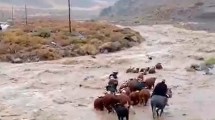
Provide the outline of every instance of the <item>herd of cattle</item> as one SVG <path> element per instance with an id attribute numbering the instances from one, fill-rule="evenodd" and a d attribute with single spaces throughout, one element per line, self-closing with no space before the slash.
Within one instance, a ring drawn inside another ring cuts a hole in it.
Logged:
<path id="1" fill-rule="evenodd" d="M 119 120 L 123 120 L 123 118 L 126 118 L 126 120 L 129 120 L 129 109 L 132 106 L 138 105 L 142 105 L 146 106 L 151 96 L 150 91 L 154 87 L 156 79 L 156 77 L 143 78 L 147 74 L 152 74 L 156 73 L 156 69 L 159 70 L 163 69 L 161 63 L 159 63 L 154 66 L 156 67 L 148 68 L 150 67 L 144 68 L 130 68 L 126 70 L 126 73 L 139 73 L 141 74 L 136 77 L 138 78 L 133 78 L 126 81 L 115 90 L 117 91 L 115 92 L 108 92 L 107 86 L 106 88 L 107 92 L 105 93 L 106 94 L 95 99 L 94 103 L 94 107 L 96 110 L 103 111 L 106 109 L 108 113 L 116 111 Z M 118 84 L 118 80 L 110 79 L 108 83 L 108 85 L 112 85 L 116 88 L 117 88 Z"/>

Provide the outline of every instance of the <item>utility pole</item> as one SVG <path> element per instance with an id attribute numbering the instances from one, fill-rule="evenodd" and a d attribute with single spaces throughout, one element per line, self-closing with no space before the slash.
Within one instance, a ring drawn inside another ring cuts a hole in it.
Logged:
<path id="1" fill-rule="evenodd" d="M 27 26 L 28 22 L 28 15 L 26 14 L 28 14 L 27 10 L 27 6 L 25 2 L 25 22 Z"/>
<path id="2" fill-rule="evenodd" d="M 14 9 L 13 0 L 11 0 L 12 5 L 11 16 L 12 24 L 14 24 Z"/>
<path id="3" fill-rule="evenodd" d="M 1 18 L 3 19 L 0 19 L 1 21 L 5 19 L 4 12 L 5 11 L 1 11 Z"/>
<path id="4" fill-rule="evenodd" d="M 68 4 L 69 12 L 69 32 L 71 33 L 72 32 L 71 27 L 71 5 L 69 4 L 71 4 L 70 0 L 68 0 Z"/>
<path id="5" fill-rule="evenodd" d="M 14 23 L 14 8 L 12 4 L 12 7 L 11 15 L 12 19 L 11 17 L 12 20 L 13 25 Z"/>

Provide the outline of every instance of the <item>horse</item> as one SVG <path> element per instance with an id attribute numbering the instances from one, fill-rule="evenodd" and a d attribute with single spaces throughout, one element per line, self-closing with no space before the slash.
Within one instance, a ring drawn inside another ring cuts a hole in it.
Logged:
<path id="1" fill-rule="evenodd" d="M 168 98 L 167 98 L 167 97 L 162 96 L 158 95 L 153 95 L 151 99 L 151 105 L 153 116 L 154 120 L 157 114 L 157 117 L 161 117 L 164 109 L 167 103 L 167 101 L 169 97 L 170 98 L 172 98 L 172 92 L 171 88 L 168 88 L 167 93 L 167 94 Z M 160 114 L 159 112 L 160 110 Z"/>

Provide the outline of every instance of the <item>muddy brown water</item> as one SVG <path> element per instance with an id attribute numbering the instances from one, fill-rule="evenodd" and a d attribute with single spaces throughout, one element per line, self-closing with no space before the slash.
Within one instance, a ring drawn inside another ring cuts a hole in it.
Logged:
<path id="1" fill-rule="evenodd" d="M 215 52 L 207 52 L 209 51 L 213 51 L 215 42 L 214 40 L 215 34 L 202 31 L 193 31 L 176 28 L 170 25 L 158 25 L 154 26 L 143 26 L 131 27 L 131 28 L 140 32 L 147 40 L 138 46 L 122 51 L 116 53 L 97 55 L 95 60 L 88 56 L 73 58 L 69 58 L 48 62 L 18 64 L 0 63 L 0 119 L 5 120 L 117 120 L 116 114 L 107 114 L 107 112 L 98 112 L 93 109 L 93 102 L 96 97 L 103 95 L 104 87 L 107 83 L 107 76 L 114 70 L 119 70 L 119 75 L 120 83 L 132 77 L 135 77 L 139 74 L 126 74 L 125 69 L 131 66 L 138 67 L 143 67 L 152 66 L 159 62 L 163 63 L 164 69 L 159 71 L 154 75 L 147 75 L 146 77 L 156 76 L 158 78 L 157 82 L 163 79 L 166 79 L 168 86 L 172 88 L 173 92 L 173 97 L 169 101 L 170 106 L 166 107 L 163 116 L 160 120 L 215 120 L 215 115 L 213 111 L 215 107 L 215 98 L 214 94 L 215 86 L 215 75 L 205 75 L 201 72 L 188 72 L 184 69 L 192 63 L 199 63 L 203 62 L 187 57 L 189 55 L 201 56 L 206 58 L 215 56 Z M 152 120 L 152 115 L 149 103 L 146 107 L 140 106 L 136 106 L 134 107 L 136 114 L 130 113 L 130 120 Z M 146 55 L 149 55 L 153 57 L 152 61 L 148 60 Z M 84 87 L 79 87 L 80 83 Z M 64 64 L 65 62 L 71 64 Z"/>

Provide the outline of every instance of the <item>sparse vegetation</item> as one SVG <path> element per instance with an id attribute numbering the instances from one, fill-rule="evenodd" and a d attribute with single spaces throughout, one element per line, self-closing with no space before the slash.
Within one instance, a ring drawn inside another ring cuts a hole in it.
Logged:
<path id="1" fill-rule="evenodd" d="M 210 58 L 204 62 L 206 63 L 204 64 L 211 65 L 215 65 L 215 58 Z"/>
<path id="2" fill-rule="evenodd" d="M 140 34 L 128 28 L 122 29 L 110 24 L 99 22 L 87 22 L 83 23 L 79 22 L 72 22 L 72 33 L 69 33 L 67 25 L 67 22 L 63 21 L 54 21 L 50 20 L 44 21 L 34 21 L 27 26 L 19 24 L 13 28 L 6 32 L 0 34 L 0 61 L 14 61 L 12 60 L 18 58 L 25 62 L 31 62 L 43 60 L 53 60 L 58 59 L 64 57 L 71 57 L 83 55 L 93 55 L 105 52 L 113 52 L 128 48 L 140 43 L 144 40 L 140 35 Z"/>

